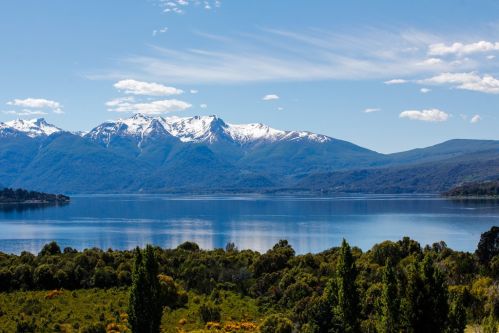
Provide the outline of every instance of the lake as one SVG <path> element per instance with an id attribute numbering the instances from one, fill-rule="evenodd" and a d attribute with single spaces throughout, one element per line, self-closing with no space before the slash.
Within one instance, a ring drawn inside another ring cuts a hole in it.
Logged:
<path id="1" fill-rule="evenodd" d="M 150 243 L 164 247 L 174 247 L 187 240 L 196 242 L 204 249 L 225 247 L 228 242 L 234 242 L 238 248 L 265 251 L 281 239 L 287 239 L 298 253 L 319 252 L 339 244 L 344 237 L 352 244 L 366 250 L 376 243 L 385 240 L 398 240 L 407 235 L 425 245 L 442 240 L 455 250 L 474 251 L 481 233 L 499 224 L 499 202 L 490 200 L 476 201 L 453 201 L 435 196 L 391 195 L 351 195 L 327 197 L 246 195 L 242 196 L 186 196 L 164 195 L 94 195 L 89 196 L 74 196 L 71 203 L 65 206 L 40 208 L 36 207 L 12 207 L 4 206 L 0 208 L 0 251 L 10 253 L 26 251 L 37 253 L 45 243 L 55 240 L 63 247 L 70 246 L 80 250 L 89 247 L 128 249 Z"/>

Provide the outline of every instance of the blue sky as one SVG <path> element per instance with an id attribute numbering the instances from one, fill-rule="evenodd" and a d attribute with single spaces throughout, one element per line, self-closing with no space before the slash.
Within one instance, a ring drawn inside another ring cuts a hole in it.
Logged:
<path id="1" fill-rule="evenodd" d="M 409 1 L 343 1 L 145 0 L 127 1 L 67 0 L 35 1 L 3 1 L 0 7 L 0 121 L 43 116 L 49 121 L 67 130 L 88 130 L 105 120 L 127 117 L 136 111 L 152 114 L 185 116 L 215 114 L 231 123 L 261 122 L 280 129 L 309 130 L 352 142 L 382 152 L 391 152 L 432 145 L 451 138 L 499 139 L 499 2 L 474 0 Z"/>

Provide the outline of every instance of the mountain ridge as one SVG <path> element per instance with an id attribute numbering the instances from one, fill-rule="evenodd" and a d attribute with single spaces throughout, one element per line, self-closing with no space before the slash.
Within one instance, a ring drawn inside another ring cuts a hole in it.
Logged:
<path id="1" fill-rule="evenodd" d="M 330 191 L 399 193 L 404 192 L 440 192 L 467 180 L 479 181 L 494 178 L 499 174 L 499 141 L 455 139 L 428 147 L 391 154 L 382 154 L 345 141 L 305 131 L 286 131 L 275 129 L 263 124 L 230 124 L 215 116 L 173 117 L 153 117 L 137 114 L 129 118 L 105 122 L 84 133 L 71 133 L 48 123 L 42 118 L 30 120 L 17 120 L 0 124 L 0 183 L 7 186 L 32 188 L 38 190 L 70 193 L 159 192 L 275 191 L 280 189 L 305 190 L 317 192 Z"/>

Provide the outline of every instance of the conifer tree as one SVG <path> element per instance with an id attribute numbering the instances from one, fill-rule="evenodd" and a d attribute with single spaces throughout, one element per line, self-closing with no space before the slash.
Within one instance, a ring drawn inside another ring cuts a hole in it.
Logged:
<path id="1" fill-rule="evenodd" d="M 345 333 L 353 333 L 360 331 L 358 316 L 359 318 L 359 295 L 355 283 L 357 275 L 357 272 L 354 259 L 349 245 L 344 238 L 343 240 L 337 265 L 336 276 L 336 300 L 337 302 L 333 308 L 334 320 L 334 331 Z"/>
<path id="2" fill-rule="evenodd" d="M 426 255 L 423 261 L 421 269 L 422 279 L 424 287 L 424 294 L 423 316 L 424 324 L 426 327 L 425 331 L 432 332 L 443 332 L 446 327 L 448 316 L 448 298 L 447 287 L 445 284 L 445 279 L 440 270 L 436 269 L 432 258 L 430 255 Z"/>
<path id="3" fill-rule="evenodd" d="M 160 329 L 160 325 L 162 312 L 162 307 L 160 302 L 159 281 L 157 277 L 158 273 L 158 266 L 152 246 L 147 245 L 144 258 L 141 250 L 137 247 L 135 251 L 135 259 L 132 276 L 132 286 L 130 291 L 128 312 L 129 320 L 133 333 L 158 333 Z"/>
<path id="4" fill-rule="evenodd" d="M 381 302 L 381 316 L 379 324 L 379 332 L 394 333 L 399 331 L 399 309 L 400 303 L 398 294 L 397 281 L 395 273 L 395 269 L 393 265 L 392 261 L 389 257 L 386 262 L 383 278 L 383 288 Z"/>
<path id="5" fill-rule="evenodd" d="M 466 310 L 464 306 L 463 297 L 462 295 L 455 296 L 450 305 L 449 314 L 448 327 L 446 332 L 451 333 L 463 333 L 466 327 L 467 320 L 466 317 Z"/>
<path id="6" fill-rule="evenodd" d="M 415 261 L 409 265 L 407 273 L 407 283 L 405 287 L 405 296 L 401 303 L 402 313 L 402 326 L 405 332 L 410 333 L 424 332 L 424 328 L 423 324 L 424 318 L 423 310 L 424 304 L 424 297 L 423 284 L 419 272 L 419 265 L 417 261 Z"/>

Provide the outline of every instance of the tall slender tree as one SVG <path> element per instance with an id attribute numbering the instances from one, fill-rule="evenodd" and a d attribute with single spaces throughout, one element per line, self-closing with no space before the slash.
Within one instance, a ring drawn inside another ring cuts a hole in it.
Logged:
<path id="1" fill-rule="evenodd" d="M 159 332 L 163 310 L 161 299 L 160 285 L 158 277 L 159 273 L 159 267 L 157 259 L 155 255 L 153 246 L 147 245 L 145 250 L 144 267 L 146 275 L 146 280 L 148 284 L 149 297 L 150 301 L 148 305 L 149 311 L 151 315 L 151 332 Z"/>
<path id="2" fill-rule="evenodd" d="M 407 273 L 407 282 L 405 286 L 405 297 L 403 298 L 401 306 L 402 310 L 402 326 L 404 331 L 408 333 L 413 333 L 424 332 L 424 315 L 423 311 L 424 303 L 424 294 L 423 285 L 419 271 L 419 264 L 416 258 L 415 261 L 409 265 Z"/>
<path id="3" fill-rule="evenodd" d="M 389 257 L 386 261 L 383 277 L 383 288 L 381 302 L 381 311 L 379 323 L 379 331 L 386 333 L 394 333 L 399 331 L 399 312 L 400 302 L 398 293 L 397 280 L 394 266 L 392 261 Z"/>
<path id="4" fill-rule="evenodd" d="M 129 320 L 133 333 L 158 333 L 160 329 L 162 310 L 160 299 L 158 273 L 158 266 L 152 246 L 148 245 L 145 252 L 145 259 L 141 250 L 137 247 L 135 250 L 135 257 L 132 275 L 132 286 L 130 291 L 128 312 Z"/>
<path id="5" fill-rule="evenodd" d="M 424 301 L 423 308 L 425 331 L 430 332 L 443 332 L 447 326 L 448 314 L 449 310 L 448 303 L 448 295 L 447 288 L 444 277 L 440 270 L 436 268 L 431 255 L 426 255 L 423 260 L 421 270 L 422 280 L 424 287 Z"/>
<path id="6" fill-rule="evenodd" d="M 337 266 L 336 275 L 336 290 L 337 294 L 336 299 L 337 302 L 333 308 L 334 320 L 334 331 L 345 333 L 353 333 L 360 332 L 359 318 L 359 296 L 355 281 L 357 276 L 357 271 L 351 249 L 348 243 L 343 239 Z"/>

